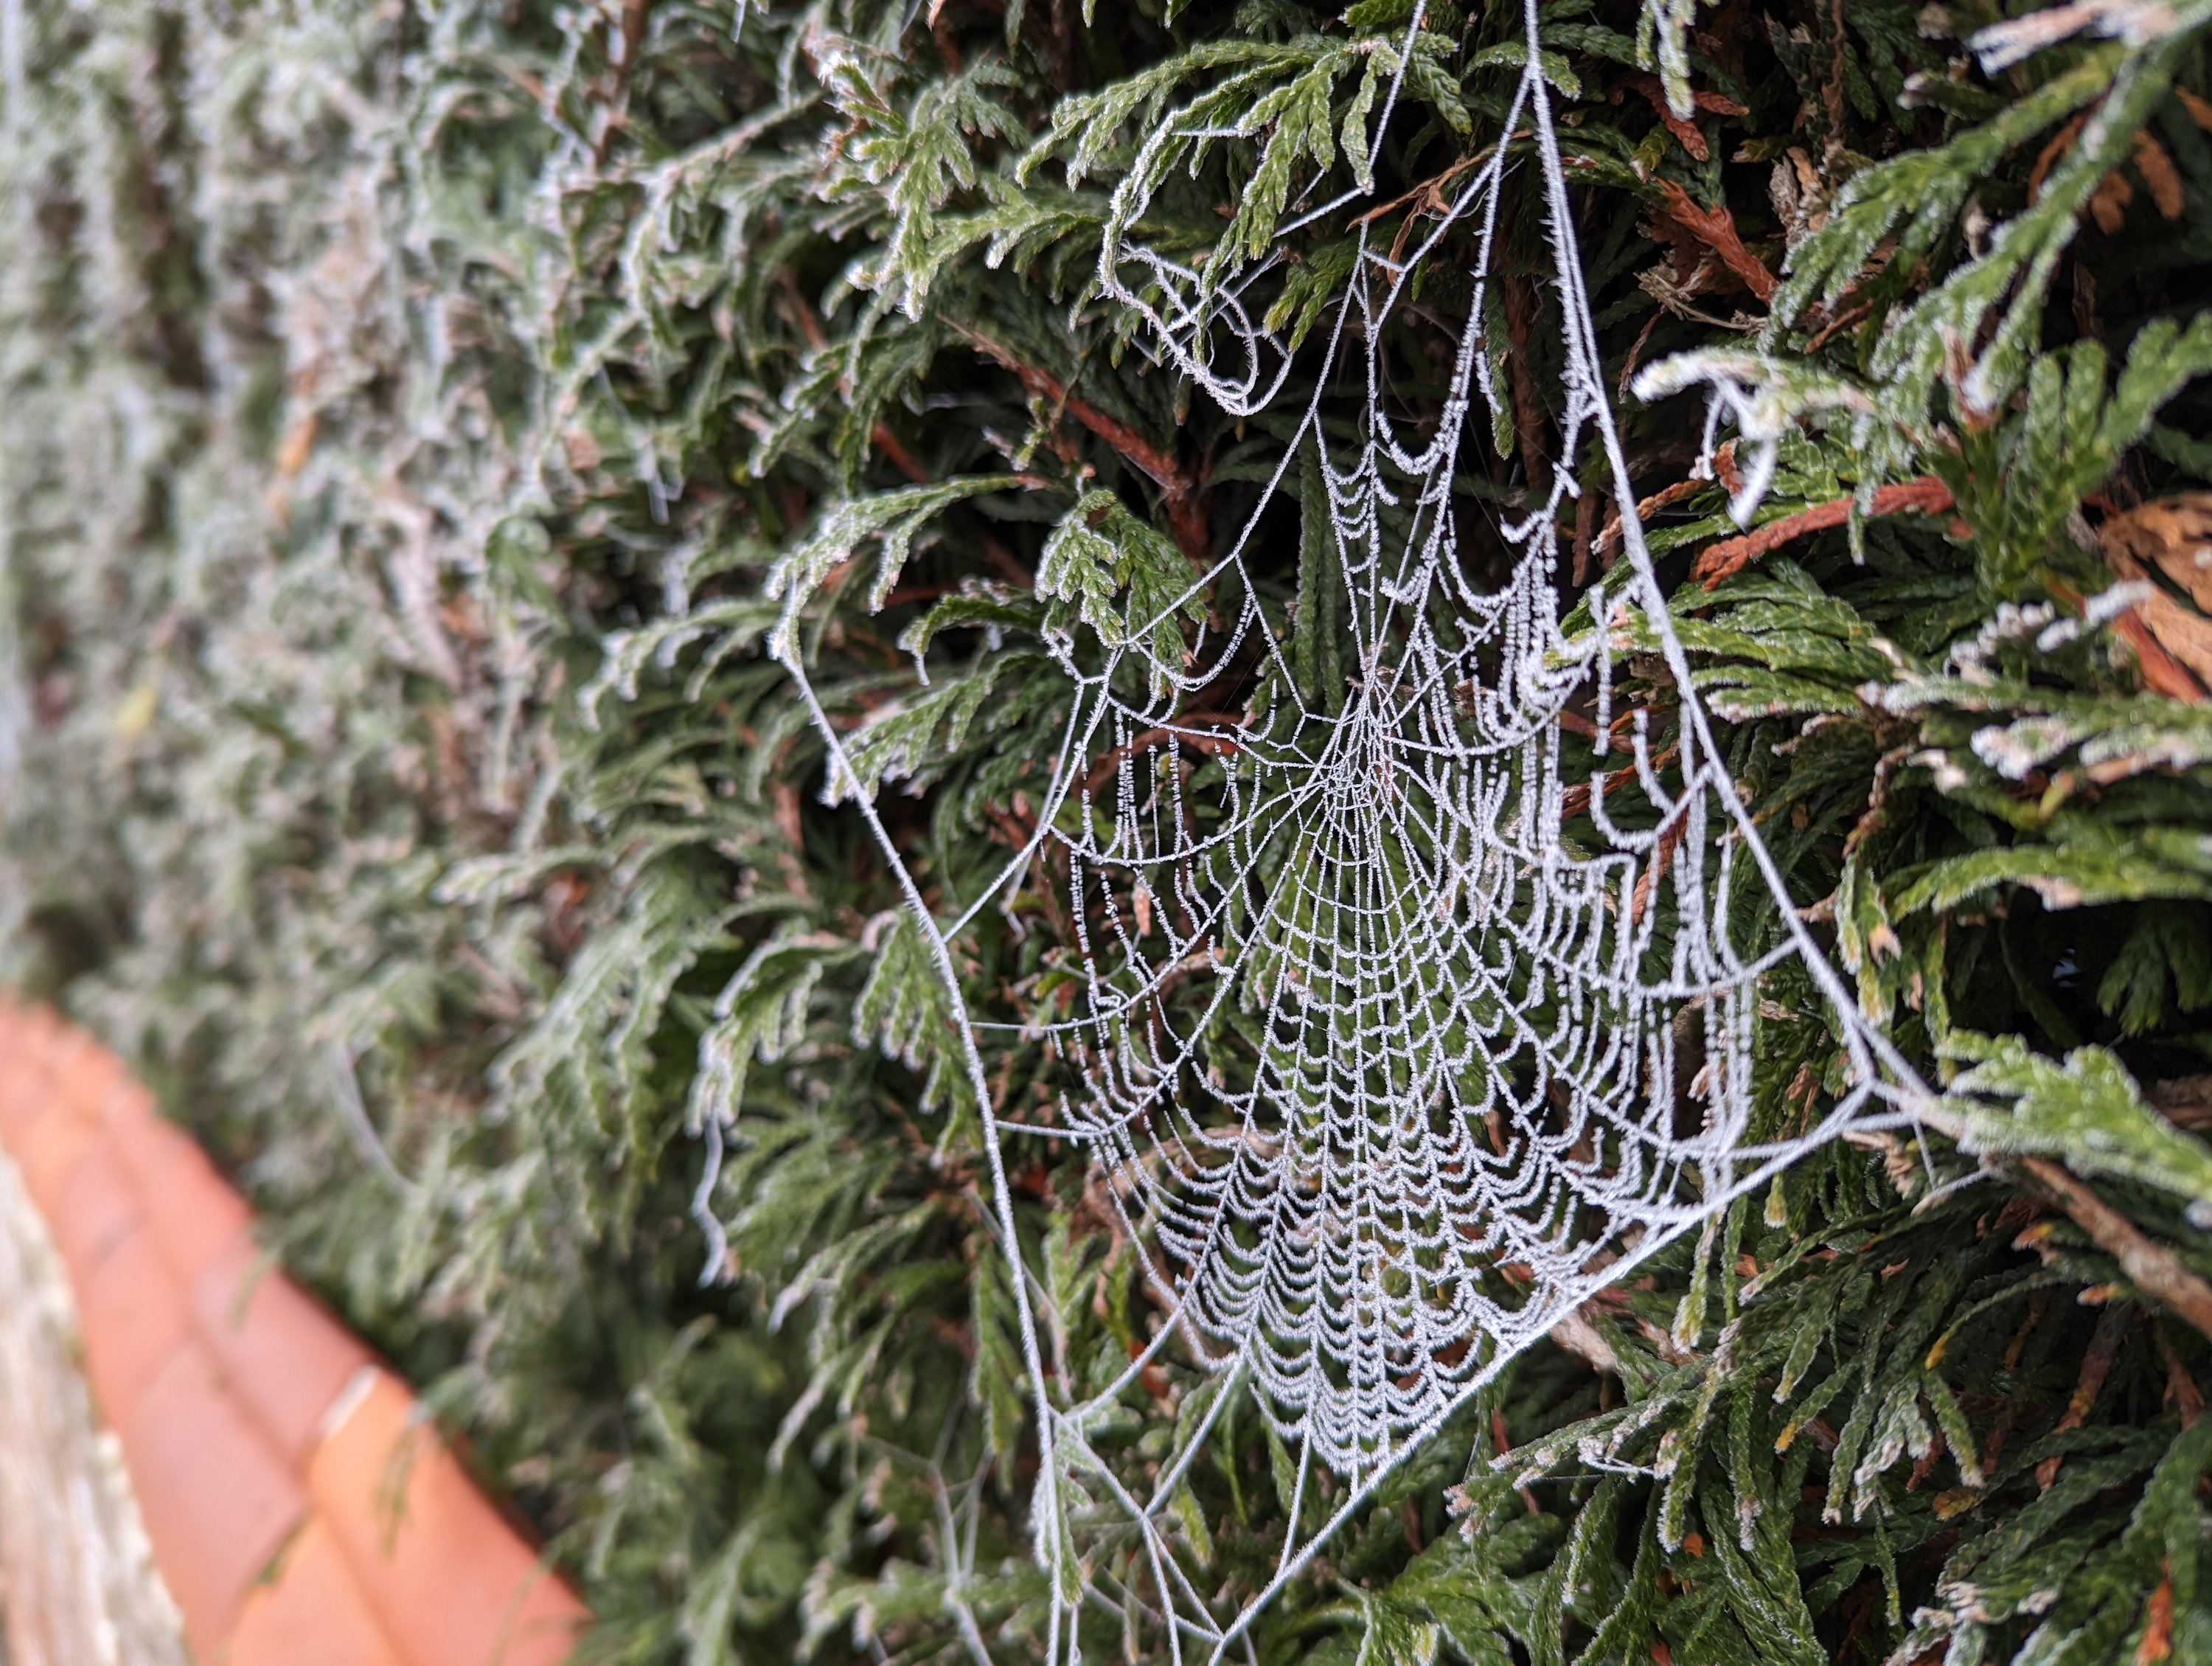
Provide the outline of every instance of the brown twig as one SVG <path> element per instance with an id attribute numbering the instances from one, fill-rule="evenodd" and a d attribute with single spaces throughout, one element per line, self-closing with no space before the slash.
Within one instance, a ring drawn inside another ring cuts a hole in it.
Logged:
<path id="1" fill-rule="evenodd" d="M 2137 1290 L 2158 1301 L 2209 1338 L 2212 1338 L 2212 1284 L 2186 1267 L 2172 1251 L 2154 1243 L 2059 1163 L 2046 1158 L 2029 1157 L 2021 1158 L 2021 1167 L 2057 1199 L 2066 1213 L 2101 1249 L 2113 1256 Z"/>
<path id="2" fill-rule="evenodd" d="M 930 483 L 931 477 L 884 423 L 878 421 L 872 430 L 872 443 L 881 452 L 913 483 L 919 485 Z"/>
<path id="3" fill-rule="evenodd" d="M 2146 1602 L 2144 1632 L 2133 1657 L 2134 1666 L 2152 1666 L 2172 1657 L 2173 1589 L 2170 1567 Z"/>
<path id="4" fill-rule="evenodd" d="M 2134 652 L 2145 684 L 2167 697 L 2185 703 L 2203 703 L 2206 697 L 2204 690 L 2191 673 L 2160 643 L 2136 608 L 2129 608 L 2113 618 L 2114 629 Z"/>
<path id="5" fill-rule="evenodd" d="M 1536 302 L 1532 286 L 1524 277 L 1508 273 L 1501 282 L 1502 295 L 1512 350 L 1507 356 L 1516 440 L 1529 483 L 1538 496 L 1548 496 L 1552 485 L 1552 467 L 1543 439 L 1545 418 L 1531 368 L 1529 351 Z"/>
<path id="6" fill-rule="evenodd" d="M 1108 751 L 1081 781 L 1080 791 L 1095 792 L 1117 772 L 1122 763 L 1140 752 L 1159 747 L 1172 739 L 1180 745 L 1201 751 L 1232 754 L 1242 751 L 1240 745 L 1225 736 L 1193 732 L 1182 726 L 1201 724 L 1234 726 L 1239 721 L 1232 714 L 1217 712 L 1199 711 L 1183 714 L 1174 719 L 1174 727 L 1149 729 Z"/>
<path id="7" fill-rule="evenodd" d="M 1493 1406 L 1491 1414 L 1491 1432 L 1497 1455 L 1501 1459 L 1513 1451 L 1502 1408 Z M 1532 1517 L 1541 1514 L 1540 1507 L 1529 1487 L 1524 1484 L 1516 1489 L 1526 1509 Z"/>
<path id="8" fill-rule="evenodd" d="M 1863 321 L 1872 313 L 1872 302 L 1862 301 L 1843 307 L 1809 338 L 1802 350 L 1808 356 L 1817 352 L 1838 333 Z"/>
<path id="9" fill-rule="evenodd" d="M 1593 787 L 1588 781 L 1565 787 L 1561 794 L 1561 815 L 1563 819 L 1571 819 L 1589 809 L 1593 796 Z M 1607 793 L 1627 786 L 1639 779 L 1640 771 L 1637 764 L 1632 763 L 1601 774 Z M 1650 759 L 1650 768 L 1656 772 L 1673 762 L 1678 751 L 1677 745 L 1671 744 Z"/>
<path id="10" fill-rule="evenodd" d="M 1842 143 L 1844 118 L 1844 69 L 1847 50 L 1844 0 L 1832 0 L 1831 9 L 1832 60 L 1822 94 L 1824 108 L 1829 125 L 1828 142 L 1832 146 Z"/>
<path id="11" fill-rule="evenodd" d="M 1071 0 L 1052 0 L 1050 30 L 1053 63 L 1059 91 L 1064 94 L 1073 92 L 1080 82 L 1082 62 L 1079 49 L 1081 26 L 1072 13 Z"/>
<path id="12" fill-rule="evenodd" d="M 2149 1084 L 2145 1093 L 2152 1105 L 2177 1127 L 2195 1131 L 2212 1126 L 2212 1073 L 2160 1079 Z"/>
<path id="13" fill-rule="evenodd" d="M 1732 439 L 1723 443 L 1711 455 L 1712 474 L 1709 478 L 1694 474 L 1638 502 L 1636 514 L 1638 525 L 1647 524 L 1655 514 L 1691 496 L 1715 477 L 1731 496 L 1741 491 L 1744 481 L 1735 461 L 1736 441 Z M 1595 541 L 1595 549 L 1607 570 L 1624 531 L 1620 516 L 1610 517 Z"/>
<path id="14" fill-rule="evenodd" d="M 1452 163 L 1441 172 L 1396 198 L 1360 215 L 1350 223 L 1358 226 L 1367 226 L 1419 198 L 1420 210 L 1440 216 L 1449 211 L 1449 203 L 1443 194 L 1443 187 L 1461 174 L 1489 161 L 1496 147 L 1487 147 Z M 1511 136 L 1513 141 L 1526 140 L 1532 135 L 1525 129 Z"/>
<path id="15" fill-rule="evenodd" d="M 2203 703 L 2206 698 L 2205 688 L 2183 663 L 2167 650 L 2144 617 L 2141 607 L 2129 607 L 2112 617 L 2112 629 L 2135 654 L 2144 685 L 2168 698 L 2191 704 Z M 2078 612 L 2087 605 L 2082 593 L 2063 581 L 2053 581 L 2047 586 L 2054 597 Z M 2118 577 L 2124 579 L 2144 577 L 2142 569 L 2130 561 L 2110 562 Z M 2154 595 L 2153 602 L 2164 599 Z"/>
<path id="16" fill-rule="evenodd" d="M 779 280 L 799 329 L 811 348 L 818 350 L 826 344 L 827 337 L 819 319 L 799 289 L 794 274 L 787 268 L 780 274 Z M 912 456 L 885 423 L 879 421 L 872 427 L 871 442 L 915 484 L 931 484 L 931 477 Z"/>
<path id="17" fill-rule="evenodd" d="M 1594 575 L 1593 531 L 1604 489 L 1601 484 L 1586 484 L 1578 498 L 1573 531 L 1571 581 L 1577 588 L 1587 585 Z"/>
<path id="18" fill-rule="evenodd" d="M 1024 363 L 1003 344 L 956 320 L 951 326 L 978 352 L 1015 375 L 1027 392 L 1051 405 L 1111 446 L 1123 459 L 1154 481 L 1162 489 L 1170 529 L 1185 556 L 1201 569 L 1207 564 L 1210 538 L 1199 498 L 1203 483 L 1173 455 L 1157 446 L 1129 425 L 1080 399 L 1052 374 Z"/>
<path id="19" fill-rule="evenodd" d="M 2109 1305 L 2101 1316 L 2081 1364 L 2075 1389 L 2053 1432 L 2061 1433 L 2084 1426 L 2107 1379 L 2127 1329 L 2130 1304 L 2118 1301 Z M 2036 1472 L 2039 1491 L 2047 1491 L 2054 1482 L 2063 1462 L 2063 1455 L 2054 1455 L 2039 1462 Z"/>
<path id="20" fill-rule="evenodd" d="M 2171 1340 L 2161 1327 L 2159 1340 L 2161 1355 L 2167 1367 L 2168 1378 L 2167 1398 L 2176 1404 L 2185 1429 L 2192 1427 L 2203 1413 L 2206 1404 L 2203 1394 L 2172 1347 Z"/>
<path id="21" fill-rule="evenodd" d="M 980 544 L 986 560 L 1001 577 L 1019 588 L 1027 589 L 1034 584 L 1034 575 L 1027 566 L 1003 543 L 987 531 L 980 534 Z"/>
<path id="22" fill-rule="evenodd" d="M 1635 510 L 1639 526 L 1648 521 L 1653 514 L 1695 494 L 1711 483 L 1693 477 L 1672 484 L 1638 502 Z M 1623 537 L 1622 519 L 1617 515 L 1610 517 L 1596 538 L 1595 548 L 1609 568 L 1613 553 Z"/>
<path id="23" fill-rule="evenodd" d="M 2032 206 L 2039 198 L 2041 188 L 2052 167 L 2082 131 L 2096 106 L 2093 104 L 2090 110 L 2076 116 L 2062 126 L 2040 150 L 2031 169 L 2027 185 L 2028 201 Z"/>
<path id="24" fill-rule="evenodd" d="M 957 76 L 963 72 L 963 64 L 951 26 L 942 16 L 945 0 L 932 0 L 926 18 L 926 23 L 949 70 Z"/>
<path id="25" fill-rule="evenodd" d="M 620 27 L 623 52 L 620 62 L 612 66 L 612 84 L 605 106 L 608 120 L 594 148 L 594 161 L 602 167 L 605 164 L 617 133 L 627 125 L 627 110 L 632 74 L 643 43 L 651 0 L 624 0 Z"/>
<path id="26" fill-rule="evenodd" d="M 1586 1307 L 1570 1309 L 1556 1321 L 1548 1334 L 1550 1339 L 1568 1352 L 1577 1355 L 1599 1373 L 1621 1374 L 1617 1353 L 1589 1319 Z"/>
<path id="27" fill-rule="evenodd" d="M 827 337 L 817 315 L 800 289 L 794 272 L 787 267 L 778 274 L 778 283 L 792 308 L 798 325 L 810 348 L 818 351 L 826 344 Z"/>
<path id="28" fill-rule="evenodd" d="M 1691 575 L 1710 591 L 1753 561 L 1798 538 L 1844 525 L 1849 519 L 1853 500 L 1848 495 L 1789 515 L 1751 532 L 1708 546 L 1694 564 Z M 1910 511 L 1934 514 L 1953 508 L 1954 499 L 1949 488 L 1933 476 L 1924 476 L 1910 482 L 1882 487 L 1876 490 L 1869 514 L 1880 516 Z"/>
<path id="29" fill-rule="evenodd" d="M 1682 816 L 1667 824 L 1660 831 L 1649 863 L 1632 891 L 1630 914 L 1632 925 L 1639 924 L 1654 899 L 1688 828 L 1688 818 Z"/>

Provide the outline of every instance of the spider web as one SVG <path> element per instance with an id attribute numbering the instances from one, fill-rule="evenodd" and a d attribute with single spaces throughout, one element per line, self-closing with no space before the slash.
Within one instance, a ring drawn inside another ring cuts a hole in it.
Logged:
<path id="1" fill-rule="evenodd" d="M 1270 483 L 1308 502 L 1308 569 L 1328 574 L 1299 604 L 1339 610 L 1353 657 L 1334 688 L 1270 625 L 1243 566 L 1261 513 L 1204 575 L 1118 631 L 1048 635 L 1077 697 L 1033 840 L 957 919 L 933 915 L 867 800 L 857 794 L 943 976 L 987 1130 L 999 1233 L 1022 1269 L 1006 1153 L 1037 1134 L 1080 1141 L 1167 1322 L 1103 1393 L 1067 1402 L 1044 1293 L 1018 1271 L 1014 1292 L 1044 1454 L 1031 1511 L 1037 1554 L 1054 1578 L 1050 1659 L 1075 1661 L 1086 1607 L 1159 1639 L 1169 1658 L 1219 1659 L 1382 1481 L 1516 1353 L 1646 1258 L 1844 1129 L 1898 1124 L 1926 1090 L 1865 1020 L 1801 921 L 1724 765 L 1656 581 L 1606 392 L 1539 46 L 1536 0 L 1525 0 L 1526 68 L 1499 135 L 1408 250 L 1359 243 L 1324 348 L 1324 368 Z M 1454 485 L 1470 418 L 1502 403 L 1484 332 L 1510 137 L 1532 137 L 1551 248 L 1564 406 L 1548 496 L 1501 529 L 1517 557 L 1503 586 L 1479 591 L 1464 571 Z M 975 917 L 1050 854 L 1079 942 L 1082 991 L 1074 1018 L 1019 1027 L 1057 1052 L 1074 1081 L 1049 1128 L 1007 1121 L 992 1101 L 979 1037 L 995 1029 L 965 1006 L 951 947 Z M 1291 371 L 1291 350 L 1244 301 L 1281 254 L 1197 271 L 1129 239 L 1161 168 L 1142 152 L 1115 199 L 1097 286 L 1139 319 L 1150 348 L 1233 416 L 1274 411 Z M 1267 1586 L 1245 1602 L 1207 1595 L 1176 1501 L 1221 1417 L 1245 1389 L 1296 1458 L 1288 1529 Z M 1762 976 L 1796 959 L 1832 1009 L 1849 1082 L 1819 1123 L 1779 1140 L 1752 1138 L 1752 1050 Z M 1473 229 L 1479 255 L 1440 420 L 1394 422 L 1381 342 L 1416 272 L 1449 234 Z M 1556 527 L 1588 447 L 1599 449 L 1620 515 L 1621 561 L 1589 593 L 1590 630 L 1563 629 Z M 1211 1377 L 1182 1402 L 1173 1450 L 1139 1482 L 1091 1438 L 1170 1347 Z M 1643 706 L 1614 710 L 1613 667 L 1631 649 L 1657 654 L 1681 703 L 1670 744 L 1656 745 Z M 856 779 L 793 652 L 786 654 L 844 785 Z M 1376 152 L 1423 21 L 1418 6 L 1374 127 Z M 1357 204 L 1365 189 L 1294 211 L 1281 233 Z M 1211 709 L 1231 683 L 1250 695 L 1242 715 Z M 1595 761 L 1570 763 L 1569 731 L 1589 738 Z M 1169 121 L 1146 145 L 1192 137 Z"/>

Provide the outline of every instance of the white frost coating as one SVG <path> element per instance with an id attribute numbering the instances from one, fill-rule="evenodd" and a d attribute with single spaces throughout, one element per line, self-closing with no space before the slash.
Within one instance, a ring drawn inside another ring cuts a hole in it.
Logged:
<path id="1" fill-rule="evenodd" d="M 1497 404 L 1480 330 L 1502 173 L 1517 154 L 1498 144 L 1410 256 L 1360 244 L 1310 404 L 1275 477 L 1293 490 L 1308 447 L 1322 460 L 1343 611 L 1358 654 L 1340 695 L 1309 709 L 1240 565 L 1255 520 L 1159 621 L 1202 593 L 1229 610 L 1171 664 L 1137 620 L 1111 644 L 1048 643 L 1076 687 L 1076 708 L 1031 845 L 957 919 L 935 917 L 865 798 L 860 802 L 943 975 L 987 1130 L 1000 1239 L 1019 1245 L 1006 1164 L 1034 1130 L 1001 1125 L 971 1015 L 954 973 L 952 943 L 1057 844 L 1088 983 L 1074 1018 L 1044 1030 L 1083 1086 L 1059 1105 L 1056 1137 L 1085 1141 L 1170 1322 L 1103 1395 L 1076 1402 L 1030 1280 L 1013 1280 L 1044 1454 L 1032 1511 L 1036 1552 L 1054 1578 L 1054 1661 L 1077 1659 L 1076 1613 L 1091 1605 L 1164 1634 L 1173 1658 L 1219 1659 L 1274 1593 L 1503 1363 L 1644 1259 L 1839 1130 L 1906 1122 L 1927 1091 L 1866 1022 L 1797 917 L 1716 747 L 1632 512 L 1623 514 L 1624 562 L 1593 599 L 1601 641 L 1562 632 L 1555 529 L 1583 445 L 1601 448 L 1619 504 L 1637 502 L 1607 404 L 1528 0 L 1527 71 L 1504 131 L 1533 131 L 1556 260 L 1553 302 L 1563 323 L 1562 443 L 1547 504 L 1504 532 L 1522 556 L 1504 588 L 1479 594 L 1461 568 L 1452 481 L 1476 400 Z M 1144 211 L 1141 163 L 1117 196 L 1098 287 L 1146 321 L 1153 349 L 1231 414 L 1267 409 L 1285 386 L 1290 351 L 1238 299 L 1275 258 L 1200 274 L 1128 237 Z M 1245 1385 L 1295 1455 L 1297 1496 L 1272 1584 L 1241 1608 L 1207 1596 L 1170 1507 L 1237 1383 Z M 1801 957 L 1845 1041 L 1850 1085 L 1820 1123 L 1778 1144 L 1750 1142 L 1752 1043 L 1762 973 Z M 1394 424 L 1376 343 L 1417 261 L 1460 224 L 1477 232 L 1476 289 L 1441 422 L 1418 434 Z M 1090 1446 L 1087 1430 L 1167 1350 L 1216 1378 L 1186 1403 L 1176 1444 L 1140 1495 Z M 1674 745 L 1656 746 L 1641 709 L 1613 709 L 1611 665 L 1632 641 L 1656 645 L 1684 702 Z M 1224 673 L 1257 655 L 1274 669 L 1275 710 L 1234 716 Z M 784 649 L 842 780 L 857 779 L 793 651 Z M 1601 737 L 1595 769 L 1563 761 L 1563 718 Z M 1327 1520 L 1302 1535 L 1319 1469 L 1336 1476 Z M 1600 834 L 1595 848 L 1571 848 L 1561 830 L 1587 809 Z M 1291 210 L 1307 220 L 1371 192 Z M 1320 415 L 1352 405 L 1352 435 Z"/>

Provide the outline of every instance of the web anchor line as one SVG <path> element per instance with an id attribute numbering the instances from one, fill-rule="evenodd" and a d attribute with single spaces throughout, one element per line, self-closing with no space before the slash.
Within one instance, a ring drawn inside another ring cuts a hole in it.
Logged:
<path id="1" fill-rule="evenodd" d="M 1509 1360 L 1594 1296 L 1828 1139 L 1911 1122 L 1930 1094 L 1857 1005 L 1805 925 L 1727 769 L 1656 579 L 1607 391 L 1539 47 L 1536 0 L 1523 0 L 1527 60 L 1501 134 L 1534 137 L 1559 319 L 1561 435 L 1546 500 L 1501 530 L 1518 556 L 1502 586 L 1478 591 L 1462 565 L 1452 483 L 1471 416 L 1501 408 L 1483 326 L 1510 146 L 1494 143 L 1411 250 L 1370 248 L 1365 217 L 1310 401 L 1261 501 L 1285 489 L 1324 514 L 1327 560 L 1352 654 L 1340 689 L 1304 682 L 1243 568 L 1260 513 L 1188 590 L 1110 642 L 1046 637 L 1076 697 L 1030 843 L 955 919 L 937 920 L 866 798 L 860 805 L 944 982 L 987 1139 L 995 1230 L 1014 1268 L 1023 1268 L 1005 1145 L 1047 1134 L 1084 1147 L 1164 1322 L 1110 1383 L 1078 1402 L 1029 1279 L 1012 1280 L 1043 1459 L 1030 1511 L 1036 1554 L 1054 1583 L 1049 1659 L 1076 1663 L 1084 1610 L 1142 1619 L 1175 1663 L 1249 1657 L 1252 1620 Z M 1280 253 L 1198 272 L 1133 240 L 1159 170 L 1143 150 L 1115 197 L 1097 288 L 1139 319 L 1150 350 L 1235 417 L 1271 410 L 1288 382 L 1291 350 L 1246 310 L 1248 287 Z M 1266 1585 L 1239 1602 L 1205 1594 L 1173 1509 L 1193 1465 L 1240 1399 L 1297 1455 L 1288 1527 Z M 1082 986 L 1073 1018 L 1000 1024 L 969 1011 L 951 944 L 1051 847 L 1064 863 Z M 1762 1140 L 1753 1130 L 1753 1053 L 1762 977 L 1794 961 L 1827 1004 L 1849 1067 L 1845 1091 L 1813 1128 Z M 1425 433 L 1394 423 L 1379 343 L 1413 278 L 1454 232 L 1474 234 L 1473 293 L 1440 410 Z M 1591 631 L 1563 629 L 1556 528 L 1584 445 L 1598 447 L 1620 515 L 1621 563 L 1589 593 Z M 1091 1427 L 1172 1351 L 1212 1396 L 1140 1485 L 1091 1444 Z M 1013 1028 L 1046 1041 L 1071 1079 L 1051 1128 L 1006 1122 L 992 1099 L 979 1034 Z M 1632 642 L 1662 661 L 1680 702 L 1670 744 L 1658 747 L 1643 708 L 1615 711 L 1612 671 Z M 1243 718 L 1188 708 L 1231 665 L 1259 663 L 1265 694 Z M 829 750 L 832 781 L 858 780 L 785 629 L 775 639 Z M 1377 146 L 1423 23 L 1418 4 L 1375 125 Z M 1184 635 L 1160 629 L 1199 597 L 1236 615 Z M 1351 439 L 1321 420 L 1346 381 L 1362 389 Z M 1145 147 L 1226 136 L 1167 119 Z M 1568 718 L 1595 737 L 1594 763 L 1570 758 Z M 1300 1525 L 1324 1485 L 1334 1496 L 1317 1528 Z"/>

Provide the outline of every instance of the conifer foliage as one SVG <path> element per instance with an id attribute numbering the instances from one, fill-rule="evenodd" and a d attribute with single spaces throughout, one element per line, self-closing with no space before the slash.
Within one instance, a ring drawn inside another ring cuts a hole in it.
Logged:
<path id="1" fill-rule="evenodd" d="M 285 1255 L 415 1374 L 588 1591 L 609 1661 L 1036 1659 L 1050 1596 L 1027 1512 L 1039 1462 L 1012 1289 L 1109 1381 L 1163 1318 L 1077 1147 L 1037 1139 L 1006 1178 L 1027 1246 L 1010 1262 L 944 985 L 861 818 L 871 804 L 931 902 L 969 894 L 1026 842 L 1068 712 L 1041 634 L 1147 630 L 1224 534 L 1259 514 L 1251 582 L 1316 700 L 1349 674 L 1310 486 L 1268 492 L 1295 417 L 1233 419 L 1160 365 L 1095 277 L 1123 204 L 1142 199 L 1146 244 L 1189 262 L 1267 249 L 1316 175 L 1367 186 L 1371 240 L 1407 243 L 1492 144 L 1527 56 L 1517 6 L 1413 0 L 0 0 L 0 755 L 8 971 L 100 1026 L 254 1188 Z M 1941 1089 L 1922 1130 L 1827 1148 L 1584 1309 L 1486 1389 L 1261 1616 L 1252 1658 L 1385 1663 L 2212 1661 L 2212 12 L 2201 0 L 2089 0 L 2008 15 L 1984 0 L 1546 0 L 1541 28 L 1603 357 L 1680 635 L 1772 854 L 1873 1018 Z M 1492 527 L 1551 480 L 1559 395 L 1541 201 L 1510 173 L 1485 337 L 1503 407 L 1459 490 L 1472 582 L 1510 562 Z M 1264 1584 L 1290 1508 L 1328 1513 L 1251 1406 L 1229 1408 L 1175 1502 L 1173 1532 L 1230 1612 Z M 1760 1116 L 1802 1128 L 1844 1089 L 1840 1049 L 1810 980 L 1782 968 L 1761 990 Z M 983 921 L 959 980 L 1042 1012 L 1076 975 L 1072 921 L 1043 885 Z M 1405 410 L 1437 400 L 1471 292 L 1447 240 L 1386 347 Z M 1356 245 L 1347 211 L 1296 224 L 1256 302 L 1302 343 L 1333 313 Z M 1090 1436 L 1139 1470 L 1175 1453 L 1208 1381 L 1170 1348 Z M 1620 506 L 1589 460 L 1558 581 L 1584 591 L 1619 556 Z M 1085 1658 L 1175 1659 L 1125 1566 L 1126 1606 L 1086 1612 Z M 993 1054 L 1000 1112 L 1045 1116 L 1060 1082 L 1042 1049 Z M 1680 693 L 1648 654 L 1616 689 L 1662 741 Z M 852 766 L 835 775 L 781 655 L 800 658 Z M 1401 90 L 1372 158 L 1362 135 L 1390 77 Z M 1294 355 L 1283 409 L 1302 411 L 1316 370 Z"/>

